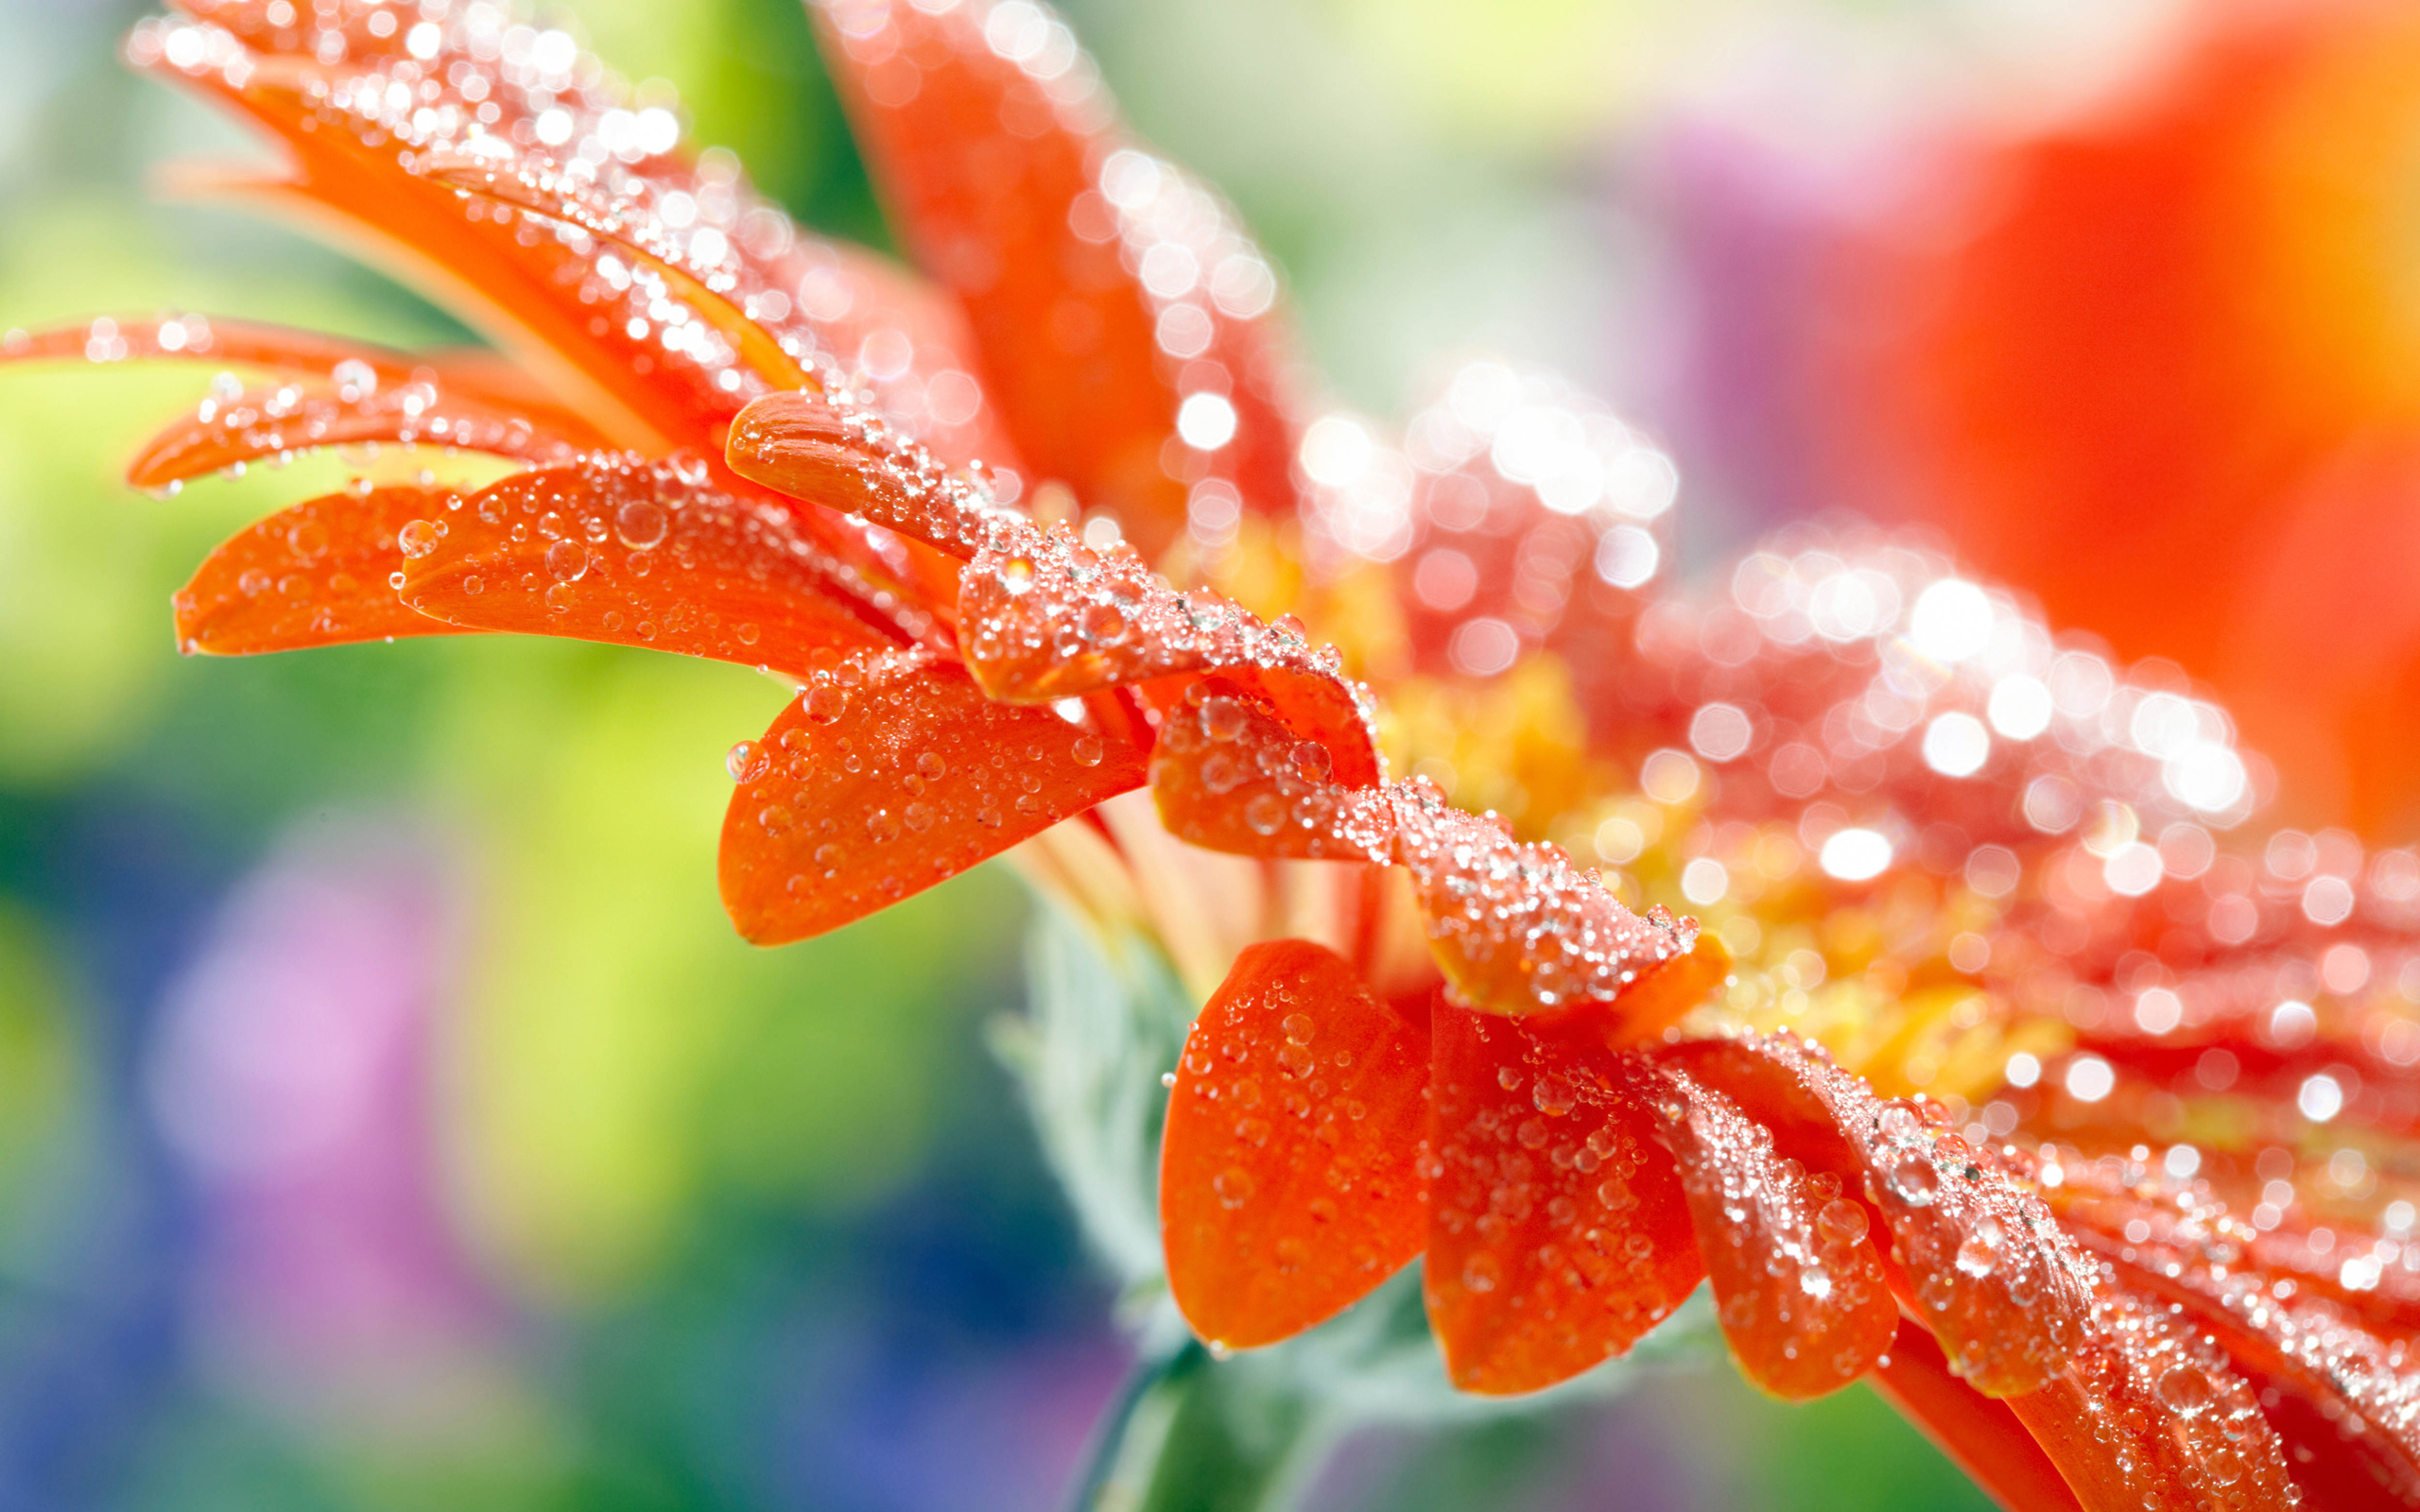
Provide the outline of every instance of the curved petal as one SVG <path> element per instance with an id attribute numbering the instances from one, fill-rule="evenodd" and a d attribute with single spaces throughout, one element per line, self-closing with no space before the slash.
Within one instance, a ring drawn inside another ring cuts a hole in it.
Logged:
<path id="1" fill-rule="evenodd" d="M 726 441 L 725 459 L 737 474 L 785 494 L 858 515 L 962 560 L 971 559 L 996 525 L 1014 518 L 998 511 L 970 479 L 949 473 L 930 453 L 867 412 L 843 407 L 818 394 L 780 392 L 752 401 L 735 420 Z"/>
<path id="2" fill-rule="evenodd" d="M 1425 1284 L 1429 1316 L 1456 1386 L 1490 1396 L 1527 1392 L 1554 1384 L 1626 1350 L 1685 1298 L 1703 1274 L 1675 1162 L 1654 1138 L 1655 1111 L 1634 1094 L 1635 1064 L 1520 1019 L 1457 1008 L 1440 996 L 1431 1015 L 1430 1225 Z"/>
<path id="3" fill-rule="evenodd" d="M 1169 165 L 1130 149 L 1098 77 L 1063 25 L 1041 8 L 1003 11 L 975 6 L 925 9 L 816 0 L 820 37 L 859 145 L 905 242 L 921 266 L 964 301 L 981 350 L 987 381 L 1041 476 L 1063 480 L 1089 507 L 1114 509 L 1129 534 L 1155 557 L 1184 524 L 1187 484 L 1214 477 L 1255 509 L 1291 509 L 1291 377 L 1267 315 L 1276 294 L 1273 274 L 1216 198 Z M 1179 410 L 1189 400 L 1211 408 L 1181 434 Z"/>
<path id="4" fill-rule="evenodd" d="M 1659 908 L 1642 916 L 1631 913 L 1598 880 L 1552 845 L 1515 842 L 1504 821 L 1455 810 L 1430 784 L 1416 781 L 1391 788 L 1397 795 L 1396 860 L 1410 872 L 1439 965 L 1462 997 L 1476 1006 L 1505 1014 L 1531 1013 L 1582 1002 L 1614 1003 L 1649 973 L 1692 952 L 1700 936 L 1694 920 L 1675 921 Z"/>
<path id="5" fill-rule="evenodd" d="M 1143 781 L 1142 760 L 1125 741 L 1104 739 L 1049 711 L 995 704 L 983 697 L 959 665 L 922 652 L 840 662 L 786 706 L 759 743 L 734 755 L 741 776 L 722 830 L 720 874 L 724 904 L 743 936 L 762 945 L 823 934 L 934 885 Z"/>
<path id="6" fill-rule="evenodd" d="M 2010 1512 L 2081 1512 L 2081 1504 L 2057 1468 L 2007 1403 L 1976 1391 L 1951 1372 L 1938 1345 L 1921 1324 L 1902 1318 L 1887 1358 L 1870 1379 L 1877 1393 L 1924 1432 L 1925 1435 Z"/>
<path id="7" fill-rule="evenodd" d="M 1387 858 L 1391 855 L 1394 812 L 1388 793 L 1374 786 L 1354 790 L 1329 777 L 1357 754 L 1365 770 L 1375 765 L 1374 749 L 1349 738 L 1365 733 L 1357 725 L 1332 743 L 1314 739 L 1281 720 L 1268 700 L 1240 682 L 1218 676 L 1190 681 L 1161 713 L 1150 771 L 1155 805 L 1169 833 L 1208 849 L 1266 858 Z"/>
<path id="8" fill-rule="evenodd" d="M 1903 1308 L 1929 1327 L 1954 1373 L 1981 1393 L 2006 1400 L 2088 1507 L 2158 1505 L 2254 1508 L 2285 1504 L 2293 1485 L 2280 1442 L 2224 1355 L 2165 1310 L 2150 1308 L 2076 1247 L 2033 1190 L 1996 1156 L 1937 1127 L 1937 1105 L 1882 1100 L 1811 1047 L 1778 1037 L 1675 1047 L 1667 1057 L 1723 1091 L 1773 1132 L 1776 1146 L 1813 1169 L 1862 1185 L 1866 1206 L 1887 1225 Z"/>
<path id="9" fill-rule="evenodd" d="M 1169 1285 L 1181 1312 L 1201 1337 L 1231 1348 L 1249 1348 L 1288 1338 L 1348 1307 L 1422 1250 L 1427 1234 L 1417 1163 L 1426 1127 L 1427 1047 L 1425 1035 L 1376 999 L 1341 956 L 1309 940 L 1283 940 L 1247 947 L 1192 1027 L 1171 1095 L 1160 1165 L 1160 1198 Z"/>
<path id="10" fill-rule="evenodd" d="M 457 627 L 414 611 L 401 601 L 389 577 L 404 561 L 397 536 L 407 522 L 440 514 L 457 500 L 449 490 L 399 485 L 330 494 L 298 504 L 254 524 L 216 549 L 174 599 L 178 643 L 188 654 L 237 655 L 404 637 L 458 633 Z"/>
<path id="11" fill-rule="evenodd" d="M 1841 1195 L 1841 1178 L 1826 1172 L 1809 1176 L 1798 1162 L 1777 1155 L 1770 1131 L 1743 1117 L 1736 1105 L 1680 1071 L 1666 1072 L 1659 1138 L 1677 1159 L 1690 1216 L 1731 1349 L 1750 1380 L 1778 1398 L 1807 1400 L 1841 1388 L 1867 1372 L 1890 1347 L 1899 1322 L 1898 1310 L 1869 1235 L 1867 1209 Z"/>
<path id="12" fill-rule="evenodd" d="M 821 653 L 905 644 L 917 620 L 800 535 L 787 509 L 732 497 L 705 485 L 702 471 L 628 457 L 592 456 L 578 464 L 515 474 L 426 517 L 406 539 L 404 601 L 426 615 L 469 627 L 641 645 L 805 675 Z"/>
<path id="13" fill-rule="evenodd" d="M 542 464 L 566 461 L 581 448 L 576 439 L 543 430 L 521 413 L 446 394 L 431 382 L 409 382 L 398 387 L 351 393 L 305 393 L 291 386 L 246 390 L 207 400 L 195 414 L 181 419 L 154 436 L 129 465 L 129 481 L 141 488 L 158 488 L 266 457 L 285 457 L 318 448 L 371 442 L 434 445 Z"/>

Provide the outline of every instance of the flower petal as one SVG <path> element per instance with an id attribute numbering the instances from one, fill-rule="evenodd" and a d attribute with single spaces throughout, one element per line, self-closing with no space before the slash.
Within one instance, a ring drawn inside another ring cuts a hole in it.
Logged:
<path id="1" fill-rule="evenodd" d="M 174 599 L 179 645 L 188 653 L 236 655 L 412 636 L 458 633 L 457 627 L 414 611 L 401 601 L 388 578 L 403 561 L 396 536 L 406 522 L 441 513 L 456 497 L 446 490 L 395 485 L 326 495 L 290 507 L 250 526 L 216 548 Z"/>
<path id="2" fill-rule="evenodd" d="M 1551 1386 L 1627 1349 L 1686 1297 L 1703 1274 L 1674 1160 L 1654 1139 L 1655 1111 L 1634 1094 L 1637 1063 L 1527 1021 L 1455 1007 L 1441 995 L 1432 1012 L 1430 1222 L 1426 1276 L 1428 1313 L 1455 1384 L 1467 1391 L 1501 1396 Z"/>
<path id="3" fill-rule="evenodd" d="M 1329 778 L 1355 764 L 1367 772 L 1374 771 L 1375 752 L 1357 722 L 1340 737 L 1323 741 L 1288 725 L 1257 687 L 1220 676 L 1189 680 L 1161 713 L 1150 770 L 1153 798 L 1168 833 L 1206 849 L 1267 858 L 1388 858 L 1393 835 L 1393 808 L 1388 792 L 1373 785 L 1355 789 Z"/>
<path id="4" fill-rule="evenodd" d="M 997 516 L 969 480 L 947 473 L 934 456 L 867 412 L 846 408 L 812 393 L 777 393 L 752 401 L 734 421 L 726 444 L 727 463 L 741 476 L 792 497 L 816 501 L 843 513 L 857 514 L 963 560 L 974 557 Z"/>
<path id="5" fill-rule="evenodd" d="M 2006 1400 L 2087 1505 L 2259 1507 L 2284 1504 L 2292 1485 L 2278 1440 L 2223 1355 L 2165 1311 L 2148 1307 L 2079 1249 L 2044 1205 L 1996 1156 L 1938 1128 L 1933 1106 L 1878 1099 L 1866 1085 L 1788 1036 L 1676 1047 L 1667 1057 L 1726 1093 L 1774 1133 L 1776 1146 L 1812 1169 L 1864 1183 L 1866 1202 L 1889 1226 L 1903 1309 L 1931 1329 L 1952 1371 L 1980 1392 Z"/>
<path id="6" fill-rule="evenodd" d="M 1919 1428 L 1971 1478 L 2011 1512 L 2077 1512 L 2081 1505 L 2058 1469 L 2006 1403 L 1978 1392 L 1955 1376 L 1929 1332 L 1913 1320 L 1902 1319 L 1885 1363 L 1870 1379 L 1876 1392 Z"/>
<path id="7" fill-rule="evenodd" d="M 1184 524 L 1187 483 L 1213 477 L 1252 508 L 1291 509 L 1289 373 L 1265 315 L 1276 295 L 1273 274 L 1216 198 L 1168 164 L 1130 149 L 1097 75 L 1063 24 L 1045 9 L 873 7 L 816 0 L 819 35 L 857 140 L 903 240 L 921 266 L 964 301 L 982 352 L 987 381 L 1039 475 L 1064 480 L 1088 507 L 1113 509 L 1130 536 L 1155 557 Z M 1215 407 L 1181 428 L 1181 405 Z"/>
<path id="8" fill-rule="evenodd" d="M 1504 821 L 1454 809 L 1429 783 L 1396 783 L 1396 859 L 1410 871 L 1439 965 L 1466 1002 L 1489 1011 L 1518 1015 L 1584 1002 L 1612 1003 L 1651 971 L 1693 950 L 1699 937 L 1695 920 L 1674 921 L 1659 909 L 1636 916 L 1554 845 L 1516 843 Z M 1656 1011 L 1669 1011 L 1659 993 Z"/>
<path id="9" fill-rule="evenodd" d="M 1179 1309 L 1200 1335 L 1227 1347 L 1249 1348 L 1287 1338 L 1347 1308 L 1422 1250 L 1427 1230 L 1417 1161 L 1427 1122 L 1426 1036 L 1375 998 L 1342 957 L 1309 940 L 1283 940 L 1247 947 L 1193 1025 L 1172 1091 L 1160 1166 L 1160 1196 L 1169 1283 Z"/>
<path id="10" fill-rule="evenodd" d="M 328 392 L 304 393 L 289 386 L 247 390 L 228 398 L 213 398 L 199 413 L 182 418 L 153 437 L 129 466 L 129 481 L 141 488 L 157 488 L 266 457 L 284 457 L 322 447 L 371 442 L 420 442 L 544 464 L 567 461 L 580 448 L 576 440 L 542 430 L 518 411 L 504 410 L 441 392 L 434 383 L 416 382 L 351 398 Z"/>
<path id="11" fill-rule="evenodd" d="M 1144 763 L 1130 744 L 1072 726 L 1053 711 L 996 704 L 985 698 L 960 665 L 923 652 L 841 662 L 788 704 L 757 744 L 735 756 L 741 776 L 723 826 L 720 870 L 724 904 L 743 936 L 759 944 L 781 943 L 826 932 L 926 888 L 1058 822 L 1142 782 Z"/>
<path id="12" fill-rule="evenodd" d="M 702 469 L 598 455 L 578 464 L 514 474 L 425 520 L 406 541 L 404 601 L 425 614 L 470 627 L 648 646 L 805 675 L 821 652 L 904 644 L 910 640 L 908 617 L 799 533 L 785 507 L 732 497 L 706 485 Z"/>
<path id="13" fill-rule="evenodd" d="M 1718 1305 L 1720 1322 L 1744 1372 L 1764 1390 L 1783 1399 L 1806 1400 L 1841 1388 L 1867 1372 L 1891 1345 L 1900 1315 L 1868 1230 L 1865 1206 L 1841 1195 L 1841 1178 L 1826 1172 L 1809 1176 L 1798 1162 L 1777 1155 L 1770 1131 L 1743 1117 L 1734 1103 L 1680 1071 L 1669 1072 L 1658 1137 L 1678 1161 L 1685 1194 Z"/>

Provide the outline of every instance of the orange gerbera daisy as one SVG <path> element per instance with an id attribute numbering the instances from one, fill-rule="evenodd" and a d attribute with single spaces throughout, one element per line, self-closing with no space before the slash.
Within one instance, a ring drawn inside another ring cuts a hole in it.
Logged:
<path id="1" fill-rule="evenodd" d="M 1670 466 L 1610 415 L 1542 378 L 1475 364 L 1391 446 L 1341 416 L 1305 424 L 1272 318 L 1274 278 L 1211 194 L 1130 143 L 1066 28 L 1029 0 L 830 0 L 815 12 L 867 154 L 931 284 L 803 235 L 717 157 L 683 154 L 668 112 L 635 109 L 566 36 L 458 0 L 188 0 L 189 17 L 139 27 L 130 57 L 262 123 L 286 146 L 288 172 L 236 187 L 336 220 L 493 333 L 509 357 L 401 354 L 200 318 L 103 321 L 8 341 L 12 355 L 178 356 L 248 369 L 136 460 L 147 487 L 330 442 L 441 443 L 523 464 L 486 489 L 377 481 L 290 507 L 221 546 L 176 602 L 183 645 L 222 654 L 458 630 L 515 630 L 651 646 L 764 667 L 793 689 L 764 736 L 734 747 L 721 889 L 742 934 L 768 944 L 833 929 L 1014 846 L 1041 884 L 1108 927 L 1143 926 L 1207 999 L 1172 1075 L 1158 1183 L 1169 1290 L 1202 1338 L 1242 1349 L 1335 1315 L 1416 1256 L 1450 1378 L 1474 1393 L 1529 1392 L 1625 1351 L 1707 1280 L 1733 1353 L 1766 1390 L 1804 1399 L 1870 1377 L 2012 1507 L 2408 1505 L 2420 1501 L 2420 1406 L 2405 1370 L 2420 1294 L 2410 1182 L 2420 858 L 2326 833 L 2222 846 L 2259 795 L 2222 713 L 2153 667 L 2126 676 L 1932 556 L 1888 541 L 1802 535 L 1749 556 L 1711 597 L 1660 593 Z"/>

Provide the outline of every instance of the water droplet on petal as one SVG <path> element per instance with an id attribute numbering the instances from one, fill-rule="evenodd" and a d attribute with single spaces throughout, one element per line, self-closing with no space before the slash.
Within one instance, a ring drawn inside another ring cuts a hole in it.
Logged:
<path id="1" fill-rule="evenodd" d="M 635 550 L 651 548 L 664 541 L 669 530 L 669 515 L 664 507 L 651 500 L 632 499 L 623 503 L 615 512 L 615 532 L 624 544 Z"/>

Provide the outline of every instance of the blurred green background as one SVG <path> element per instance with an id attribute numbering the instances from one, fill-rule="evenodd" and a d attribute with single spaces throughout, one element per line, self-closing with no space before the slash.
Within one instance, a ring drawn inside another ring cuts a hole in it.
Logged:
<path id="1" fill-rule="evenodd" d="M 824 941 L 760 953 L 733 936 L 713 885 L 726 747 L 760 729 L 782 695 L 742 670 L 584 645 L 466 638 L 239 661 L 180 660 L 169 643 L 167 597 L 216 540 L 338 473 L 333 459 L 147 500 L 118 482 L 119 460 L 201 386 L 194 371 L 0 369 L 0 1509 L 1022 1508 L 1055 1506 L 1127 1353 L 980 1027 L 1017 1004 L 1024 896 L 1004 871 L 983 870 Z M 1287 270 L 1312 353 L 1346 403 L 1392 412 L 1445 357 L 1483 343 L 1555 363 L 1651 411 L 1671 321 L 1623 142 L 1648 121 L 1808 20 L 1888 55 L 1966 43 L 1889 8 L 1339 0 L 1091 0 L 1070 11 L 1143 133 L 1223 185 Z M 146 178 L 172 156 L 251 150 L 232 128 L 118 67 L 114 41 L 143 8 L 92 0 L 0 0 L 0 327 L 171 306 L 293 322 L 404 344 L 462 338 L 441 313 L 327 250 L 233 212 L 155 199 Z M 1373 1434 L 1348 1444 L 1318 1494 L 1322 1506 L 1389 1508 L 1940 1508 L 1980 1504 L 1951 1469 L 1862 1390 L 1802 1410 L 1763 1402 L 1719 1367 L 1621 1401 L 1435 1435 Z M 881 245 L 887 235 L 792 0 L 583 0 L 577 20 L 610 63 L 679 85 L 701 142 L 725 144 L 809 227 Z M 1693 540 L 1730 540 L 1755 518 L 1720 495 L 1691 499 Z"/>

